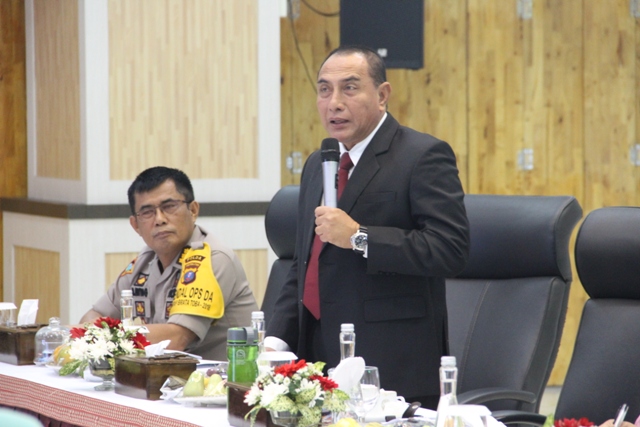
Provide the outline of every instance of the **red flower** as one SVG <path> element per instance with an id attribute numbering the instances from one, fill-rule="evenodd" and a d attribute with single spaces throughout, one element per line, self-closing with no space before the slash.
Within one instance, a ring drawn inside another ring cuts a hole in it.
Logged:
<path id="1" fill-rule="evenodd" d="M 310 377 L 310 380 L 316 380 L 320 383 L 321 387 L 324 391 L 329 391 L 337 388 L 338 387 L 337 383 L 330 379 L 326 377 L 319 375 L 314 375 Z"/>
<path id="2" fill-rule="evenodd" d="M 586 418 L 587 417 L 583 417 L 578 420 L 572 418 L 570 419 L 566 418 L 559 420 L 554 420 L 554 427 L 591 427 L 595 424 Z"/>
<path id="3" fill-rule="evenodd" d="M 291 377 L 299 370 L 307 366 L 305 359 L 302 359 L 297 362 L 294 362 L 289 364 L 281 365 L 275 368 L 274 371 L 275 375 L 280 374 L 286 377 Z"/>
<path id="4" fill-rule="evenodd" d="M 136 335 L 132 337 L 132 340 L 134 344 L 134 347 L 138 349 L 142 349 L 150 344 L 151 343 L 147 340 L 145 336 L 138 332 L 136 332 Z"/>
<path id="5" fill-rule="evenodd" d="M 84 336 L 86 332 L 86 329 L 84 328 L 73 327 L 70 331 L 71 338 L 75 339 L 76 338 L 80 338 Z"/>
<path id="6" fill-rule="evenodd" d="M 97 319 L 96 319 L 94 323 L 94 325 L 100 328 L 102 328 L 106 325 L 109 329 L 119 328 L 121 322 L 119 319 L 115 319 L 108 317 L 101 317 Z"/>

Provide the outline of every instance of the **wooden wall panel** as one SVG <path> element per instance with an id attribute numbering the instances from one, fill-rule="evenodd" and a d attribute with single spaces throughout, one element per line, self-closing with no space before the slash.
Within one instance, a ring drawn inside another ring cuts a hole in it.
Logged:
<path id="1" fill-rule="evenodd" d="M 0 197 L 25 197 L 27 192 L 26 97 L 25 52 L 25 23 L 24 4 L 22 0 L 2 0 L 0 5 L 0 159 L 2 166 L 0 170 Z M 0 296 L 3 295 L 3 263 L 0 263 Z M 2 218 L 0 214 L 0 243 L 2 240 Z M 3 248 L 0 244 L 0 260 L 3 255 Z"/>
<path id="2" fill-rule="evenodd" d="M 636 127 L 638 99 L 636 70 L 637 64 L 636 21 L 630 14 L 628 0 L 617 0 L 604 3 L 597 0 L 585 0 L 584 17 L 584 58 L 585 100 L 584 105 L 585 141 L 585 197 L 583 206 L 588 210 L 603 206 L 616 205 L 633 205 L 639 203 L 637 190 L 640 184 L 637 169 L 629 160 L 629 150 L 638 140 Z"/>
<path id="3" fill-rule="evenodd" d="M 328 53 L 339 45 L 339 17 L 325 17 L 315 14 L 303 4 L 300 5 L 300 17 L 294 20 L 290 18 L 281 18 L 281 89 L 282 181 L 282 185 L 299 183 L 300 175 L 291 173 L 286 167 L 286 158 L 294 151 L 301 152 L 303 161 L 314 151 L 320 148 L 322 139 L 326 138 L 327 134 L 320 121 L 316 107 L 316 98 L 315 85 L 318 69 Z M 323 12 L 334 12 L 339 10 L 339 0 L 328 0 L 314 5 Z"/>
<path id="4" fill-rule="evenodd" d="M 78 0 L 34 0 L 35 61 L 36 99 L 36 139 L 37 175 L 42 177 L 79 180 L 81 171 L 80 152 L 80 105 L 78 17 Z"/>
<path id="5" fill-rule="evenodd" d="M 257 178 L 258 136 L 257 132 L 258 72 L 257 49 L 257 9 L 255 0 L 139 0 L 134 2 L 123 0 L 109 0 L 110 127 L 110 172 L 112 180 L 131 180 L 142 170 L 150 166 L 164 165 L 183 169 L 192 179 Z"/>
<path id="6" fill-rule="evenodd" d="M 481 0 L 469 0 L 468 5 L 469 22 L 468 27 L 468 83 L 469 113 L 468 117 L 469 135 L 468 143 L 469 157 L 469 184 L 466 191 L 473 193 L 513 194 L 517 192 L 518 174 L 516 163 L 518 152 L 523 148 L 523 68 L 524 64 L 523 51 L 523 25 L 516 13 L 516 3 L 488 2 Z"/>
<path id="7" fill-rule="evenodd" d="M 60 253 L 18 246 L 15 246 L 15 263 L 14 267 L 15 281 L 15 302 L 18 307 L 24 299 L 39 299 L 39 307 L 36 322 L 48 324 L 50 316 L 60 317 Z"/>
<path id="8" fill-rule="evenodd" d="M 467 105 L 467 68 L 466 59 L 467 25 L 466 0 L 451 0 L 446 2 L 436 1 L 425 1 L 424 33 L 424 67 L 418 70 L 396 69 L 388 69 L 387 76 L 393 88 L 388 109 L 400 123 L 422 132 L 428 133 L 446 141 L 452 146 L 456 154 L 463 186 L 467 188 L 468 153 L 466 117 Z"/>
<path id="9" fill-rule="evenodd" d="M 245 249 L 243 250 L 235 250 L 235 251 L 243 266 L 249 282 L 249 283 L 259 308 L 261 306 L 265 294 L 268 276 L 267 272 L 269 271 L 267 249 Z"/>
<path id="10" fill-rule="evenodd" d="M 109 287 L 119 276 L 129 264 L 137 256 L 137 252 L 127 252 L 123 253 L 107 253 L 105 256 L 105 292 Z"/>

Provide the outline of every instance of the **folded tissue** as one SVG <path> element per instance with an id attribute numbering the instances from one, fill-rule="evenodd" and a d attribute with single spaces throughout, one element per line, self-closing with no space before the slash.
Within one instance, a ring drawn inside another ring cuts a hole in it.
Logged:
<path id="1" fill-rule="evenodd" d="M 339 365 L 329 373 L 330 378 L 336 382 L 340 390 L 347 392 L 351 391 L 355 386 L 359 384 L 365 369 L 365 360 L 361 357 L 350 357 L 341 361 Z"/>
<path id="2" fill-rule="evenodd" d="M 163 355 L 166 349 L 170 343 L 170 340 L 165 340 L 155 344 L 151 344 L 145 347 L 145 353 L 146 357 L 155 357 Z"/>

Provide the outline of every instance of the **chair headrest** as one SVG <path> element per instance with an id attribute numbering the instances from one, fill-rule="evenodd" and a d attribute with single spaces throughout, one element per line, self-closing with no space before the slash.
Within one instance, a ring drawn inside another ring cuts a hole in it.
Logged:
<path id="1" fill-rule="evenodd" d="M 605 207 L 593 211 L 587 215 L 579 230 L 576 240 L 575 255 L 577 272 L 584 289 L 591 298 L 615 298 L 640 299 L 640 207 Z"/>
<path id="2" fill-rule="evenodd" d="M 299 190 L 299 185 L 290 185 L 282 188 L 275 194 L 270 203 L 265 216 L 265 226 L 267 238 L 272 249 L 279 258 L 287 258 L 292 259 L 294 254 L 297 226 L 297 221 Z"/>
<path id="3" fill-rule="evenodd" d="M 571 265 L 568 246 L 572 231 L 582 215 L 582 208 L 573 196 L 525 196 L 503 195 L 465 195 L 465 204 L 470 225 L 470 251 L 468 263 L 458 278 L 477 278 L 498 279 L 528 277 L 560 276 L 567 282 L 571 281 Z"/>

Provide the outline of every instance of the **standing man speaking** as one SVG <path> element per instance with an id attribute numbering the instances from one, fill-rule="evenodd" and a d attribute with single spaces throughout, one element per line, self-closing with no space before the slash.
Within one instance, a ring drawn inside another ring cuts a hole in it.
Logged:
<path id="1" fill-rule="evenodd" d="M 328 366 L 336 366 L 340 361 L 339 334 L 341 323 L 354 323 L 357 337 L 356 355 L 364 358 L 367 364 L 379 367 L 382 388 L 395 390 L 409 401 L 418 400 L 426 407 L 436 408 L 439 395 L 438 370 L 441 356 L 448 354 L 445 277 L 452 277 L 462 270 L 468 258 L 469 234 L 462 188 L 453 151 L 446 142 L 400 125 L 387 111 L 391 88 L 382 59 L 371 49 L 346 45 L 331 52 L 322 65 L 317 77 L 317 107 L 323 124 L 329 135 L 338 140 L 341 153 L 337 208 L 323 206 L 323 181 L 320 151 L 313 153 L 306 162 L 301 180 L 297 237 L 294 261 L 268 325 L 266 346 L 275 349 L 293 349 L 301 359 L 326 361 Z"/>

